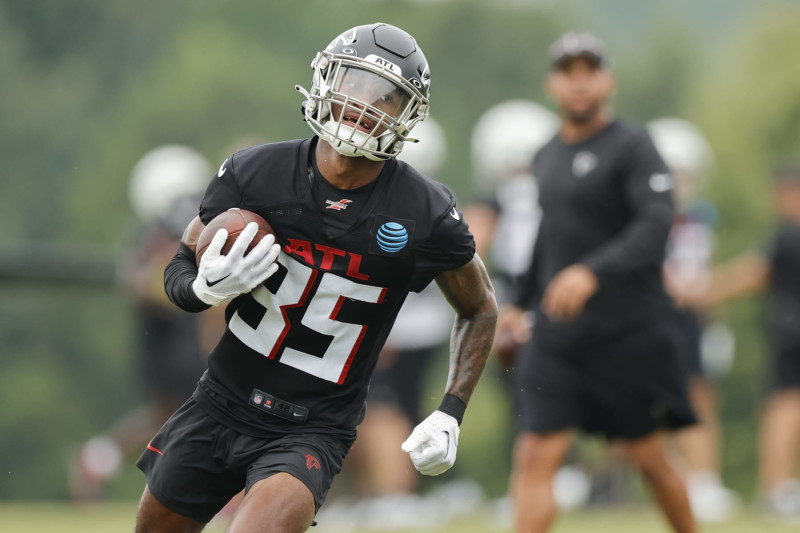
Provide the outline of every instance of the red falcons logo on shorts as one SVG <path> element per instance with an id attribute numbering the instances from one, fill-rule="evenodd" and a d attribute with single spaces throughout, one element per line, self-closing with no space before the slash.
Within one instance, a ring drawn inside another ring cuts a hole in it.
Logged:
<path id="1" fill-rule="evenodd" d="M 319 460 L 311 454 L 308 454 L 304 457 L 306 457 L 306 465 L 308 469 L 310 471 L 313 467 L 314 468 L 320 471 L 321 467 Z"/>

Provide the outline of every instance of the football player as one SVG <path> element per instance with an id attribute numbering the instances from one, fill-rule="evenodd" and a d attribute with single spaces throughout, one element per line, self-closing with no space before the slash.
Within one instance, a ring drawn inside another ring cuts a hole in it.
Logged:
<path id="1" fill-rule="evenodd" d="M 762 415 L 759 448 L 759 475 L 761 504 L 766 513 L 795 524 L 800 517 L 800 478 L 798 474 L 798 458 L 800 454 L 800 334 L 797 326 L 800 321 L 800 197 L 800 164 L 790 163 L 779 166 L 774 172 L 773 195 L 773 207 L 778 220 L 778 225 L 768 245 L 748 251 L 713 270 L 710 282 L 703 292 L 684 291 L 684 300 L 703 309 L 735 298 L 769 291 L 769 330 L 771 350 L 771 360 L 769 366 L 769 392 Z"/>
<path id="2" fill-rule="evenodd" d="M 670 524 L 678 533 L 694 533 L 695 526 L 682 480 L 665 457 L 662 429 L 684 427 L 697 421 L 686 396 L 684 377 L 669 332 L 663 323 L 672 306 L 662 283 L 661 265 L 673 214 L 671 177 L 646 132 L 614 118 L 609 102 L 616 86 L 603 43 L 588 33 L 567 33 L 550 47 L 551 70 L 546 79 L 546 90 L 558 106 L 561 122 L 558 134 L 539 150 L 534 160 L 542 217 L 531 265 L 516 304 L 505 313 L 503 328 L 525 329 L 521 316 L 532 306 L 535 312 L 533 339 L 519 353 L 515 377 L 515 401 L 519 432 L 515 443 L 511 492 L 514 496 L 516 532 L 546 532 L 558 512 L 552 489 L 553 479 L 573 439 L 575 429 L 598 434 L 619 443 L 643 475 Z"/>
<path id="3" fill-rule="evenodd" d="M 422 291 L 434 278 L 457 314 L 452 331 L 450 372 L 441 406 L 417 426 L 402 446 L 419 472 L 435 476 L 449 469 L 455 461 L 461 418 L 487 359 L 493 338 L 497 312 L 493 289 L 451 192 L 396 158 L 405 143 L 413 142 L 412 129 L 429 114 L 430 72 L 426 58 L 413 37 L 392 25 L 377 23 L 347 29 L 314 57 L 311 89 L 304 89 L 303 116 L 315 134 L 312 138 L 260 145 L 236 153 L 223 162 L 201 202 L 199 217 L 188 226 L 180 248 L 165 272 L 166 293 L 183 310 L 198 312 L 227 301 L 227 330 L 209 357 L 209 366 L 191 399 L 167 421 L 145 450 L 138 464 L 148 478 L 137 516 L 137 531 L 198 531 L 243 486 L 247 491 L 230 524 L 230 531 L 304 532 L 311 524 L 355 438 L 357 426 L 363 418 L 369 380 L 398 311 L 409 291 Z M 244 229 L 227 256 L 218 253 L 227 237 L 225 230 L 217 232 L 197 267 L 194 250 L 198 233 L 217 215 L 233 207 L 254 211 L 267 220 L 277 235 L 264 237 L 245 257 L 243 253 L 255 234 L 255 224 Z"/>

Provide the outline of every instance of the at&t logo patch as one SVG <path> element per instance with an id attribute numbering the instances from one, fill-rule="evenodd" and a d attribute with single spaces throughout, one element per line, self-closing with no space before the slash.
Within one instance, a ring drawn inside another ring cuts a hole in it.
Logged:
<path id="1" fill-rule="evenodd" d="M 409 238 L 408 232 L 404 226 L 396 222 L 387 222 L 379 227 L 377 234 L 377 242 L 380 249 L 385 252 L 390 253 L 396 253 L 400 251 L 407 245 Z"/>

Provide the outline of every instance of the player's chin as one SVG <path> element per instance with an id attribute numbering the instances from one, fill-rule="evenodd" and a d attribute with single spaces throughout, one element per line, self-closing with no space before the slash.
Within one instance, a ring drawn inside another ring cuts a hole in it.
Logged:
<path id="1" fill-rule="evenodd" d="M 570 122 L 577 124 L 585 124 L 592 120 L 597 114 L 600 109 L 596 106 L 590 106 L 586 107 L 582 106 L 580 107 L 572 107 L 566 109 L 566 115 Z"/>

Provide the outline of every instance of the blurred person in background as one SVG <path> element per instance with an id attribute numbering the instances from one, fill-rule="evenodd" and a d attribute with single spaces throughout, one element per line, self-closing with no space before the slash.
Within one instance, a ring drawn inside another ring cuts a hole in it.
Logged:
<path id="1" fill-rule="evenodd" d="M 476 184 L 480 195 L 477 201 L 465 208 L 464 215 L 475 238 L 477 253 L 488 258 L 499 305 L 513 302 L 519 288 L 520 277 L 528 270 L 541 216 L 541 210 L 538 205 L 538 187 L 532 172 L 532 161 L 537 152 L 558 130 L 558 118 L 550 111 L 534 101 L 516 99 L 502 102 L 493 106 L 481 115 L 472 132 L 471 149 Z M 504 370 L 510 372 L 517 346 L 512 339 L 496 338 L 494 349 Z"/>
<path id="2" fill-rule="evenodd" d="M 168 417 L 190 396 L 206 366 L 205 355 L 212 346 L 202 344 L 201 331 L 210 332 L 213 328 L 202 328 L 196 315 L 190 315 L 175 308 L 164 293 L 163 271 L 178 247 L 183 230 L 195 214 L 196 206 L 208 183 L 212 170 L 210 164 L 192 148 L 178 145 L 163 145 L 145 154 L 133 168 L 129 184 L 130 203 L 137 218 L 137 225 L 119 267 L 119 280 L 133 312 L 137 372 L 148 403 L 120 417 L 102 434 L 93 437 L 83 445 L 70 466 L 69 486 L 72 497 L 77 500 L 99 499 L 104 484 L 115 476 L 124 461 L 136 455 Z"/>
<path id="3" fill-rule="evenodd" d="M 511 99 L 493 105 L 480 116 L 473 129 L 471 140 L 471 152 L 475 183 L 478 194 L 477 200 L 464 208 L 464 216 L 475 238 L 477 254 L 487 258 L 499 306 L 513 303 L 519 291 L 521 279 L 529 267 L 541 217 L 541 209 L 538 204 L 538 185 L 532 172 L 533 160 L 538 150 L 554 136 L 558 129 L 559 119 L 552 111 L 534 101 L 522 99 Z M 555 497 L 561 509 L 571 509 L 587 502 L 591 482 L 584 471 L 573 463 L 560 468 L 554 483 Z M 493 351 L 499 363 L 500 382 L 511 398 L 515 358 L 519 345 L 508 334 L 496 336 Z M 493 503 L 489 519 L 496 525 L 510 520 L 510 498 L 504 497 Z M 511 448 L 514 436 L 513 432 L 505 443 Z M 525 319 L 533 319 L 529 313 Z"/>
<path id="4" fill-rule="evenodd" d="M 430 285 L 420 292 L 409 294 L 380 353 L 367 396 L 367 410 L 345 467 L 350 464 L 356 493 L 362 500 L 356 509 L 348 509 L 346 519 L 357 519 L 366 527 L 377 529 L 420 526 L 426 523 L 430 509 L 417 493 L 418 473 L 406 459 L 400 445 L 422 418 L 421 404 L 424 383 L 434 356 L 442 350 L 448 340 L 454 317 L 452 310 L 435 285 Z M 396 158 L 409 164 L 423 175 L 436 179 L 447 156 L 446 135 L 439 123 L 429 116 L 414 129 L 414 136 L 420 142 L 407 144 Z"/>
<path id="5" fill-rule="evenodd" d="M 451 357 L 445 393 L 438 408 L 413 429 L 401 446 L 421 474 L 440 475 L 455 464 L 460 423 L 489 354 L 495 329 L 496 305 L 491 284 L 451 192 L 395 158 L 429 112 L 430 72 L 427 61 L 414 38 L 401 29 L 381 22 L 346 29 L 313 58 L 310 89 L 296 86 L 304 97 L 303 116 L 315 135 L 310 138 L 265 144 L 239 151 L 224 161 L 200 202 L 200 216 L 187 226 L 178 251 L 165 272 L 166 291 L 173 303 L 188 312 L 201 312 L 227 301 L 225 334 L 209 356 L 209 366 L 191 397 L 159 430 L 137 463 L 148 479 L 137 513 L 136 531 L 200 531 L 231 497 L 244 488 L 246 492 L 229 525 L 229 531 L 304 531 L 310 527 L 355 439 L 356 429 L 364 417 L 369 380 L 384 342 L 409 291 L 420 292 L 434 279 L 457 314 L 451 332 Z M 259 227 L 248 223 L 225 256 L 220 254 L 228 232 L 220 229 L 213 237 L 198 266 L 195 252 L 198 235 L 215 217 L 233 207 L 257 212 L 275 229 L 245 254 Z"/>
<path id="6" fill-rule="evenodd" d="M 683 428 L 696 422 L 671 332 L 663 322 L 673 308 L 662 281 L 662 267 L 668 234 L 673 221 L 672 178 L 646 132 L 614 117 L 609 102 L 617 86 L 602 42 L 590 33 L 566 33 L 549 50 L 551 69 L 544 86 L 557 105 L 562 120 L 558 134 L 538 152 L 533 163 L 543 215 L 532 263 L 514 306 L 505 307 L 497 331 L 511 330 L 518 340 L 531 334 L 522 316 L 533 305 L 535 312 L 533 336 L 520 353 L 515 374 L 515 401 L 519 431 L 515 445 L 511 483 L 516 532 L 534 533 L 547 531 L 557 515 L 552 482 L 573 440 L 575 429 L 598 434 L 620 445 L 644 479 L 672 528 L 680 533 L 697 531 L 682 480 L 666 457 L 663 431 Z"/>
<path id="7" fill-rule="evenodd" d="M 689 377 L 689 396 L 700 423 L 675 433 L 675 440 L 693 512 L 699 521 L 713 523 L 728 520 L 737 506 L 738 497 L 722 483 L 720 459 L 721 431 L 714 381 L 731 370 L 733 355 L 733 336 L 723 323 L 711 321 L 707 314 L 685 307 L 676 307 L 674 325 L 679 354 Z M 674 179 L 673 197 L 677 211 L 668 241 L 664 270 L 665 285 L 669 293 L 679 294 L 707 283 L 710 276 L 712 254 L 714 246 L 714 231 L 718 216 L 715 206 L 699 194 L 712 172 L 713 157 L 710 145 L 698 128 L 685 120 L 674 118 L 661 118 L 648 123 L 648 132 Z"/>
<path id="8" fill-rule="evenodd" d="M 800 474 L 797 469 L 800 458 L 800 223 L 800 163 L 794 162 L 778 166 L 774 171 L 773 208 L 779 223 L 769 243 L 751 250 L 713 270 L 710 281 L 704 286 L 683 292 L 683 300 L 704 309 L 738 297 L 764 292 L 769 294 L 768 330 L 771 347 L 768 387 L 769 391 L 762 413 L 759 448 L 759 476 L 761 501 L 764 511 L 772 516 L 793 521 L 800 520 Z"/>

